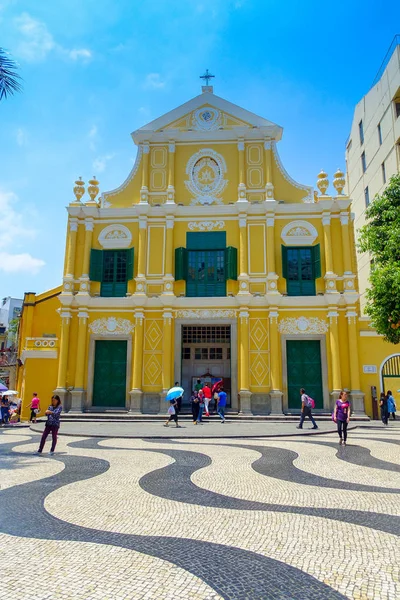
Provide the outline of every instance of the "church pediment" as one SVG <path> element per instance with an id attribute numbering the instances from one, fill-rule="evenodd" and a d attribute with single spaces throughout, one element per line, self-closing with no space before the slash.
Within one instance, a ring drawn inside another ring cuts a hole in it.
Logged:
<path id="1" fill-rule="evenodd" d="M 266 137 L 277 141 L 281 139 L 283 129 L 278 125 L 261 117 L 209 92 L 205 92 L 200 95 L 135 131 L 132 136 L 136 144 L 145 141 L 161 141 L 169 139 L 191 139 L 195 136 L 203 137 L 209 132 L 216 132 L 217 137 L 223 139 L 227 137 Z"/>

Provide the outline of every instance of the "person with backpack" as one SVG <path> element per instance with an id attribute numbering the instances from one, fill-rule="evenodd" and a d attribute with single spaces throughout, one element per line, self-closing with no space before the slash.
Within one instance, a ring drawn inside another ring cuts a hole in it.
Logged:
<path id="1" fill-rule="evenodd" d="M 395 414 L 396 410 L 396 406 L 394 398 L 390 389 L 387 393 L 387 407 L 388 417 L 389 419 L 391 415 L 394 421 L 396 418 Z"/>
<path id="2" fill-rule="evenodd" d="M 315 406 L 315 401 L 310 397 L 306 393 L 304 388 L 301 388 L 300 391 L 302 405 L 300 422 L 297 428 L 302 430 L 303 426 L 303 422 L 307 416 L 311 421 L 313 426 L 312 429 L 319 429 L 312 415 L 312 410 Z"/>
<path id="3" fill-rule="evenodd" d="M 347 392 L 341 390 L 338 400 L 336 401 L 333 416 L 333 420 L 337 423 L 337 427 L 338 433 L 340 439 L 339 444 L 345 446 L 347 441 L 347 430 L 348 424 L 350 420 L 350 403 L 347 396 Z"/>
<path id="4" fill-rule="evenodd" d="M 385 393 L 383 391 L 380 395 L 380 405 L 381 419 L 384 425 L 388 426 L 388 416 L 389 418 L 388 409 L 388 399 Z"/>

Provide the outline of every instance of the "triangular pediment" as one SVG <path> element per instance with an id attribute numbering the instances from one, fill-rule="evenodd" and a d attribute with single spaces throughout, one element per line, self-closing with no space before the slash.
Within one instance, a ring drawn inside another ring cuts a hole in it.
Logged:
<path id="1" fill-rule="evenodd" d="M 246 136 L 246 131 L 259 130 L 263 136 L 276 140 L 281 139 L 282 128 L 278 125 L 209 92 L 204 92 L 178 107 L 135 131 L 132 135 L 135 142 L 150 141 L 173 133 L 181 136 L 188 132 L 192 135 L 197 131 L 203 136 L 209 132 L 219 131 L 221 136 L 225 132 L 235 133 L 239 136 Z"/>

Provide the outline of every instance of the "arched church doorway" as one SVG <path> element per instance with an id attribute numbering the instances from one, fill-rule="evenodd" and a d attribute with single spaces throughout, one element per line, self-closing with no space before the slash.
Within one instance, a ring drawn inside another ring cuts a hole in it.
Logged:
<path id="1" fill-rule="evenodd" d="M 380 369 L 381 387 L 382 392 L 386 393 L 388 390 L 392 391 L 393 395 L 397 401 L 398 405 L 400 404 L 400 353 L 389 356 L 382 362 Z"/>

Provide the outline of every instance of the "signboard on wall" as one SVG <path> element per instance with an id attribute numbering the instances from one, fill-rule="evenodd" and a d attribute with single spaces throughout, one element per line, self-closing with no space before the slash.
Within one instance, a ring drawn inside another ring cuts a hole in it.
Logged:
<path id="1" fill-rule="evenodd" d="M 377 372 L 377 366 L 375 365 L 363 365 L 363 372 L 369 374 L 376 374 Z"/>

